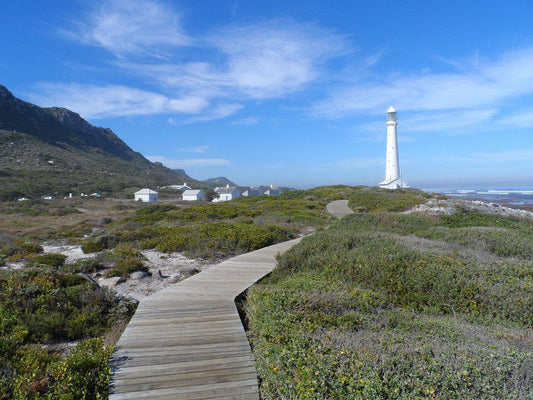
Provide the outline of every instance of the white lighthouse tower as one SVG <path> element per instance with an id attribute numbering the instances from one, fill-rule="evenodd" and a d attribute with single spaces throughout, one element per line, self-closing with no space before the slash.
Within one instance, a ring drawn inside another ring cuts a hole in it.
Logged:
<path id="1" fill-rule="evenodd" d="M 386 164 L 386 169 L 385 180 L 380 183 L 380 187 L 389 189 L 408 188 L 408 184 L 401 177 L 399 162 L 398 144 L 396 127 L 397 125 L 397 111 L 392 105 L 387 111 L 387 141 Z"/>

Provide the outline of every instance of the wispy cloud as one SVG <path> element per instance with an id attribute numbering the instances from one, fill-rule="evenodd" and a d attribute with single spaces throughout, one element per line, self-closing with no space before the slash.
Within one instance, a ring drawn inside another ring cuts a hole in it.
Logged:
<path id="1" fill-rule="evenodd" d="M 291 20 L 274 20 L 253 25 L 229 26 L 207 35 L 197 41 L 200 49 L 210 54 L 203 59 L 192 62 L 144 63 L 122 62 L 117 64 L 133 73 L 143 75 L 165 87 L 186 91 L 210 98 L 233 97 L 241 99 L 260 99 L 280 97 L 300 90 L 321 75 L 323 62 L 349 52 L 350 46 L 345 37 L 311 24 L 304 24 Z"/>
<path id="2" fill-rule="evenodd" d="M 191 153 L 198 154 L 205 154 L 207 151 L 209 147 L 210 146 L 205 145 L 202 145 L 198 146 L 181 148 L 178 149 L 179 152 Z"/>
<path id="3" fill-rule="evenodd" d="M 195 167 L 199 168 L 204 167 L 219 166 L 223 166 L 230 165 L 230 161 L 225 159 L 219 158 L 211 158 L 189 159 L 170 159 L 166 157 L 162 156 L 153 155 L 151 156 L 146 156 L 150 161 L 155 162 L 160 162 L 164 165 L 170 168 L 182 168 Z"/>
<path id="4" fill-rule="evenodd" d="M 466 129 L 491 120 L 497 114 L 498 109 L 487 109 L 456 110 L 413 113 L 401 118 L 399 128 L 402 132 L 423 132 L 459 134 Z M 362 132 L 376 133 L 380 138 L 385 139 L 383 132 L 384 122 L 383 120 L 361 124 L 357 129 Z M 400 140 L 405 142 L 405 137 L 402 133 Z M 415 138 L 410 139 L 415 140 Z"/>
<path id="5" fill-rule="evenodd" d="M 87 118 L 99 118 L 116 116 L 143 115 L 165 113 L 199 113 L 208 106 L 208 102 L 200 97 L 190 96 L 179 98 L 172 98 L 156 93 L 118 85 L 97 86 L 72 83 L 67 84 L 61 83 L 45 83 L 38 85 L 39 89 L 37 93 L 30 94 L 30 100 L 42 106 L 61 106 L 72 110 Z"/>
<path id="6" fill-rule="evenodd" d="M 324 100 L 314 106 L 312 112 L 324 117 L 335 118 L 352 114 L 380 112 L 392 104 L 403 111 L 423 111 L 469 109 L 479 109 L 498 106 L 505 99 L 533 93 L 533 71 L 530 67 L 533 63 L 533 47 L 519 51 L 506 53 L 498 60 L 489 62 L 463 63 L 462 69 L 454 73 L 398 74 L 387 76 L 381 81 L 360 83 L 334 91 Z"/>
<path id="7" fill-rule="evenodd" d="M 259 119 L 254 117 L 247 117 L 249 118 L 245 118 L 241 119 L 231 122 L 231 125 L 254 125 L 258 123 L 259 121 Z"/>
<path id="8" fill-rule="evenodd" d="M 210 108 L 206 112 L 194 117 L 185 120 L 185 123 L 191 123 L 199 121 L 208 121 L 220 119 L 234 114 L 238 111 L 244 107 L 240 104 L 232 103 L 222 103 Z"/>
<path id="9" fill-rule="evenodd" d="M 193 37 L 184 31 L 180 22 L 180 13 L 168 4 L 153 0 L 140 0 L 132 3 L 125 0 L 103 0 L 84 19 L 76 23 L 76 28 L 67 32 L 67 36 L 84 44 L 101 47 L 116 57 L 109 63 L 119 70 L 141 77 L 157 87 L 156 93 L 149 95 L 150 103 L 159 102 L 175 103 L 166 107 L 136 107 L 133 100 L 125 101 L 123 97 L 109 99 L 111 88 L 116 95 L 118 86 L 100 88 L 111 105 L 111 111 L 107 112 L 92 103 L 92 96 L 77 96 L 77 90 L 72 88 L 59 96 L 60 105 L 76 106 L 75 110 L 91 116 L 150 114 L 165 109 L 194 114 L 186 123 L 224 118 L 243 108 L 247 100 L 279 98 L 304 89 L 312 82 L 324 74 L 323 66 L 326 61 L 351 52 L 351 44 L 341 35 L 313 24 L 297 22 L 291 19 L 278 19 L 243 25 L 228 25 Z M 41 93 L 41 99 L 52 93 Z M 184 46 L 193 51 L 181 51 Z M 144 91 L 142 101 L 147 97 Z"/>
<path id="10" fill-rule="evenodd" d="M 490 166 L 492 167 L 504 164 L 526 162 L 530 164 L 533 159 L 533 147 L 532 149 L 512 150 L 508 150 L 496 152 L 474 152 L 464 155 L 447 156 L 442 157 L 442 161 L 464 165 Z"/>
<path id="11" fill-rule="evenodd" d="M 174 9 L 156 1 L 142 0 L 131 1 L 125 0 L 109 0 L 101 3 L 88 15 L 86 20 L 78 23 L 75 30 L 68 32 L 70 37 L 87 44 L 101 47 L 120 57 L 133 54 L 146 56 L 147 55 L 160 56 L 166 54 L 169 47 L 189 45 L 192 41 L 183 31 L 180 25 L 180 17 Z"/>
<path id="12" fill-rule="evenodd" d="M 240 92 L 254 98 L 268 98 L 280 96 L 297 90 L 307 83 L 315 79 L 319 74 L 319 67 L 321 63 L 333 57 L 345 54 L 349 46 L 342 36 L 311 24 L 298 23 L 292 20 L 276 20 L 259 24 L 225 28 L 208 37 L 208 42 L 227 57 L 226 70 L 223 76 L 227 83 Z"/>
<path id="13" fill-rule="evenodd" d="M 505 116 L 495 122 L 499 125 L 508 126 L 520 128 L 529 128 L 533 127 L 533 109 L 522 111 Z"/>

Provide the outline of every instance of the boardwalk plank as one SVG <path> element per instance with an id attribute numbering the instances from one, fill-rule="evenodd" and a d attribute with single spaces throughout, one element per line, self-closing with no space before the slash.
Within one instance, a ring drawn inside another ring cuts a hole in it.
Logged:
<path id="1" fill-rule="evenodd" d="M 219 399 L 259 399 L 254 359 L 234 302 L 236 296 L 272 270 L 276 264 L 275 256 L 291 247 L 300 240 L 296 239 L 236 257 L 226 261 L 151 296 L 142 301 L 119 341 L 110 362 L 112 373 L 110 387 L 110 400 L 143 399 L 186 399 L 190 400 Z"/>

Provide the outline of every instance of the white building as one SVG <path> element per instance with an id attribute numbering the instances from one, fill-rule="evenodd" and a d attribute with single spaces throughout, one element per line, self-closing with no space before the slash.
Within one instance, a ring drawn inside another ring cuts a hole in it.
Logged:
<path id="1" fill-rule="evenodd" d="M 158 200 L 158 194 L 157 192 L 150 189 L 144 189 L 137 191 L 134 195 L 135 201 L 150 202 L 157 202 Z"/>
<path id="2" fill-rule="evenodd" d="M 250 187 L 242 192 L 242 196 L 258 196 L 263 195 L 263 192 L 257 187 Z"/>
<path id="3" fill-rule="evenodd" d="M 186 183 L 183 183 L 183 185 L 167 185 L 162 187 L 162 188 L 167 189 L 184 191 L 189 190 L 191 190 L 191 186 L 190 188 Z"/>
<path id="4" fill-rule="evenodd" d="M 213 199 L 213 202 L 219 202 L 232 200 L 242 196 L 241 195 L 241 194 L 237 187 L 233 186 L 229 186 L 227 183 L 226 187 L 219 187 L 215 188 L 215 192 L 217 193 L 219 197 L 215 199 Z"/>
<path id="5" fill-rule="evenodd" d="M 185 201 L 204 201 L 207 199 L 203 190 L 185 190 L 182 195 L 182 199 Z"/>
<path id="6" fill-rule="evenodd" d="M 390 189 L 409 188 L 408 184 L 402 179 L 400 171 L 397 132 L 397 111 L 392 105 L 387 111 L 387 141 L 386 164 L 386 172 L 385 180 L 378 185 L 382 188 Z"/>
<path id="7" fill-rule="evenodd" d="M 264 191 L 264 194 L 268 196 L 276 196 L 281 194 L 281 190 L 278 187 L 271 184 L 269 188 L 268 189 Z"/>

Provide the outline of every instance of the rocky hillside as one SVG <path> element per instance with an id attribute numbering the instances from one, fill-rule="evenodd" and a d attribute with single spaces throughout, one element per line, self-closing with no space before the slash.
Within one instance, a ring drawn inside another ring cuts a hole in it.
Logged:
<path id="1" fill-rule="evenodd" d="M 210 178 L 203 181 L 205 183 L 220 187 L 225 186 L 229 184 L 231 186 L 239 186 L 227 178 L 225 177 L 218 177 L 216 178 Z"/>
<path id="2" fill-rule="evenodd" d="M 74 112 L 63 108 L 42 108 L 14 97 L 6 87 L 0 85 L 0 199 L 5 200 L 23 196 L 33 197 L 47 194 L 60 195 L 70 192 L 91 192 L 118 193 L 126 189 L 145 186 L 153 187 L 186 181 L 201 187 L 207 185 L 190 178 L 183 170 L 175 171 L 165 167 L 159 163 L 152 163 L 139 153 L 134 151 L 109 129 L 93 126 Z"/>

